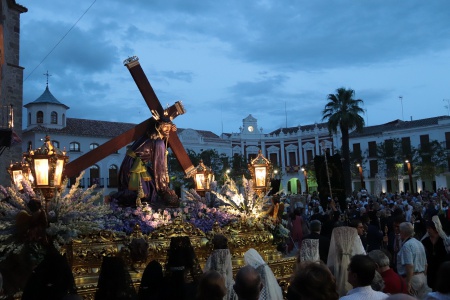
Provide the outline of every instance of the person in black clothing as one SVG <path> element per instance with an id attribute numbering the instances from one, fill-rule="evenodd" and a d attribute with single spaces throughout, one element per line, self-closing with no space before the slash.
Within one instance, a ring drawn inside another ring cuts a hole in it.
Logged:
<path id="1" fill-rule="evenodd" d="M 312 220 L 310 224 L 311 233 L 304 238 L 305 239 L 318 239 L 319 241 L 319 252 L 320 260 L 324 262 L 325 264 L 327 263 L 328 253 L 330 245 L 330 239 L 324 236 L 320 235 L 322 225 L 320 221 L 316 220 Z"/>
<path id="2" fill-rule="evenodd" d="M 437 232 L 435 224 L 431 221 L 427 221 L 426 226 L 427 231 L 429 235 L 421 241 L 425 249 L 427 260 L 427 285 L 435 291 L 436 289 L 437 273 L 439 268 L 448 258 L 444 243 L 442 239 Z"/>
<path id="3" fill-rule="evenodd" d="M 380 224 L 376 211 L 369 211 L 368 214 L 370 220 L 368 225 L 367 228 L 367 246 L 368 244 L 366 251 L 368 252 L 373 250 L 377 250 L 381 249 L 382 244 L 383 240 L 383 232 L 380 227 Z"/>
<path id="4" fill-rule="evenodd" d="M 34 269 L 25 286 L 21 299 L 24 300 L 44 299 L 49 300 L 58 300 L 69 294 L 76 294 L 76 287 L 72 271 L 65 256 L 63 256 L 54 248 L 50 247 L 41 263 Z"/>
<path id="5" fill-rule="evenodd" d="M 167 288 L 166 290 L 168 294 L 165 299 L 173 300 L 194 299 L 196 294 L 198 280 L 202 273 L 201 269 L 194 250 L 188 236 L 171 237 L 170 245 L 167 256 L 165 279 Z"/>
<path id="6" fill-rule="evenodd" d="M 161 265 L 157 260 L 152 260 L 146 267 L 144 271 L 142 276 L 138 294 L 138 299 L 141 300 L 151 299 L 156 300 L 160 300 L 164 299 L 164 281 L 163 270 Z"/>
<path id="7" fill-rule="evenodd" d="M 103 257 L 102 265 L 101 266 L 97 287 L 94 300 L 133 300 L 137 299 L 137 294 L 127 267 L 124 261 L 121 257 Z"/>

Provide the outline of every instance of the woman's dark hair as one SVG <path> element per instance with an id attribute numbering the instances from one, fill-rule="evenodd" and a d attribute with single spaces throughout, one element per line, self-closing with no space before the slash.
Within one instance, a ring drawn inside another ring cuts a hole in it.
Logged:
<path id="1" fill-rule="evenodd" d="M 49 248 L 49 249 L 41 263 L 36 267 L 31 275 L 28 279 L 23 292 L 21 299 L 27 300 L 28 299 L 45 299 L 52 300 L 61 299 L 68 294 L 76 294 L 76 287 L 72 271 L 65 256 L 61 255 L 55 248 Z"/>
<path id="2" fill-rule="evenodd" d="M 152 260 L 146 267 L 144 271 L 141 279 L 141 283 L 139 288 L 138 297 L 139 300 L 151 299 L 158 300 L 163 299 L 164 287 L 164 282 L 163 269 L 161 264 L 157 260 Z"/>
<path id="3" fill-rule="evenodd" d="M 178 237 L 172 237 L 171 240 L 167 255 L 166 270 L 166 282 L 169 287 L 180 287 L 178 288 L 170 288 L 168 299 L 183 299 L 185 296 L 185 291 L 184 289 L 186 281 L 185 275 L 188 271 L 192 276 L 194 283 L 197 282 L 197 275 L 203 274 L 202 272 L 195 254 L 194 248 L 192 246 L 189 237 L 185 236 L 180 236 Z"/>
<path id="4" fill-rule="evenodd" d="M 371 284 L 375 275 L 376 267 L 376 263 L 369 256 L 365 255 L 356 255 L 352 257 L 348 268 L 351 272 L 356 273 L 358 280 L 359 286 L 367 286 Z"/>
<path id="5" fill-rule="evenodd" d="M 224 278 L 221 274 L 214 270 L 210 270 L 202 275 L 200 279 L 197 291 L 197 295 L 196 300 L 222 300 L 227 293 Z"/>
<path id="6" fill-rule="evenodd" d="M 195 252 L 191 244 L 189 237 L 185 236 L 178 237 L 172 237 L 171 240 L 170 245 L 167 256 L 166 270 L 170 271 L 182 268 L 185 269 L 192 269 L 195 263 L 196 257 Z"/>
<path id="7" fill-rule="evenodd" d="M 122 258 L 118 257 L 103 257 L 103 259 L 101 267 L 95 296 L 95 300 L 114 300 L 137 299 L 137 295 L 127 267 Z"/>
<path id="8" fill-rule="evenodd" d="M 334 277 L 331 273 L 326 265 L 322 263 L 310 262 L 302 262 L 292 278 L 289 286 L 287 296 L 288 300 L 308 299 L 323 300 L 336 300 L 340 298 L 337 292 L 336 282 Z"/>
<path id="9" fill-rule="evenodd" d="M 446 261 L 439 267 L 436 278 L 437 278 L 436 282 L 435 287 L 437 291 L 443 294 L 447 294 L 450 293 L 450 284 L 449 286 L 450 278 L 450 261 Z"/>
<path id="10" fill-rule="evenodd" d="M 224 235 L 220 234 L 215 234 L 212 240 L 213 245 L 214 249 L 228 249 L 228 240 Z"/>

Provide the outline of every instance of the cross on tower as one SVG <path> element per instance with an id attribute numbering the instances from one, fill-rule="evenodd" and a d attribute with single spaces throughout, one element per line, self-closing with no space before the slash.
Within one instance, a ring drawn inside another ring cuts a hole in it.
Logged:
<path id="1" fill-rule="evenodd" d="M 154 118 L 151 118 L 139 124 L 133 128 L 110 140 L 71 162 L 66 165 L 65 172 L 65 176 L 70 177 L 77 176 L 80 172 L 88 168 L 97 162 L 122 148 L 144 135 L 155 120 Z M 124 65 L 127 67 L 143 97 L 150 111 L 156 111 L 160 116 L 164 116 L 164 110 L 141 66 L 137 57 L 134 56 L 124 61 Z M 195 169 L 176 132 L 174 132 L 169 135 L 168 145 L 183 169 L 186 175 L 190 175 Z M 167 109 L 169 116 L 175 117 L 185 113 L 184 106 L 178 101 Z"/>
<path id="2" fill-rule="evenodd" d="M 46 80 L 46 84 L 48 88 L 49 78 L 51 76 L 53 76 L 47 72 L 49 71 L 47 69 L 46 73 L 42 74 L 47 77 Z"/>

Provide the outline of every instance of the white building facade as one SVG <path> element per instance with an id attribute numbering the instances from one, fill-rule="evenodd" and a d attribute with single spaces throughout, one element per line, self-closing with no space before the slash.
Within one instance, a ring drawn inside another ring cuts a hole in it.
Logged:
<path id="1" fill-rule="evenodd" d="M 321 123 L 278 129 L 269 133 L 263 133 L 263 129 L 258 127 L 257 119 L 249 115 L 242 120 L 242 125 L 237 133 L 225 133 L 220 137 L 210 131 L 178 128 L 178 135 L 186 150 L 191 150 L 198 154 L 204 151 L 212 149 L 231 158 L 236 153 L 249 160 L 257 156 L 259 149 L 268 158 L 279 172 L 276 176 L 281 180 L 282 188 L 288 193 L 304 193 L 307 186 L 310 193 L 318 188 L 312 174 L 308 174 L 308 168 L 312 168 L 312 163 L 316 155 L 323 155 L 325 151 L 334 154 L 341 149 L 341 134 L 330 134 L 326 123 Z M 26 119 L 27 125 L 23 133 L 22 143 L 23 151 L 40 147 L 46 135 L 50 135 L 55 146 L 68 152 L 71 161 L 135 126 L 136 124 L 68 118 L 67 113 L 69 107 L 58 101 L 51 93 L 47 85 L 43 94 L 34 101 L 23 106 L 27 109 Z M 402 173 L 394 180 L 387 178 L 380 166 L 380 158 L 373 154 L 377 144 L 396 139 L 401 140 L 412 147 L 419 148 L 424 142 L 436 140 L 450 150 L 450 117 L 443 116 L 413 121 L 395 121 L 380 125 L 365 127 L 362 132 L 351 132 L 350 137 L 350 151 L 362 153 L 362 180 L 368 192 L 399 192 L 408 190 L 410 186 L 409 178 Z M 96 183 L 99 188 L 105 188 L 105 194 L 117 190 L 117 175 L 127 147 L 124 147 L 115 153 L 108 156 L 86 170 L 81 184 L 84 188 Z M 434 180 L 422 180 L 416 173 L 412 176 L 414 189 L 420 191 L 425 189 L 432 190 L 450 186 L 448 167 L 446 172 L 436 175 Z M 355 190 L 361 188 L 360 178 L 357 173 L 353 179 L 352 185 Z M 75 182 L 73 177 L 69 183 Z"/>

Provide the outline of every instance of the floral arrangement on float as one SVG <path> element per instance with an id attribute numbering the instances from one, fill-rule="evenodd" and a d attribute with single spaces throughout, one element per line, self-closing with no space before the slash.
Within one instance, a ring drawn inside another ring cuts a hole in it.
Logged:
<path id="1" fill-rule="evenodd" d="M 46 208 L 43 200 L 38 199 L 29 182 L 24 178 L 23 185 L 23 190 L 19 191 L 15 186 L 6 188 L 0 185 L 0 261 L 4 259 L 10 254 L 19 254 L 27 245 L 37 257 L 42 251 L 42 245 L 52 243 L 57 247 L 69 243 L 79 236 L 102 230 L 109 230 L 121 235 L 131 234 L 138 224 L 143 234 L 150 233 L 162 225 L 170 224 L 174 218 L 179 218 L 194 225 L 206 233 L 213 229 L 214 224 L 219 224 L 220 228 L 235 222 L 242 222 L 270 231 L 274 236 L 274 240 L 288 237 L 289 233 L 282 222 L 273 218 L 269 213 L 272 203 L 271 198 L 266 195 L 258 196 L 252 188 L 252 181 L 243 178 L 243 193 L 241 193 L 233 180 L 228 178 L 222 187 L 218 188 L 216 182 L 211 183 L 211 194 L 206 198 L 199 195 L 192 189 L 185 192 L 185 199 L 181 200 L 179 208 L 154 208 L 146 203 L 142 204 L 138 203 L 137 207 L 122 207 L 113 199 L 109 202 L 104 202 L 103 195 L 95 191 L 95 185 L 85 190 L 78 187 L 82 173 L 71 188 L 67 188 L 58 193 L 53 200 L 49 201 Z"/>

